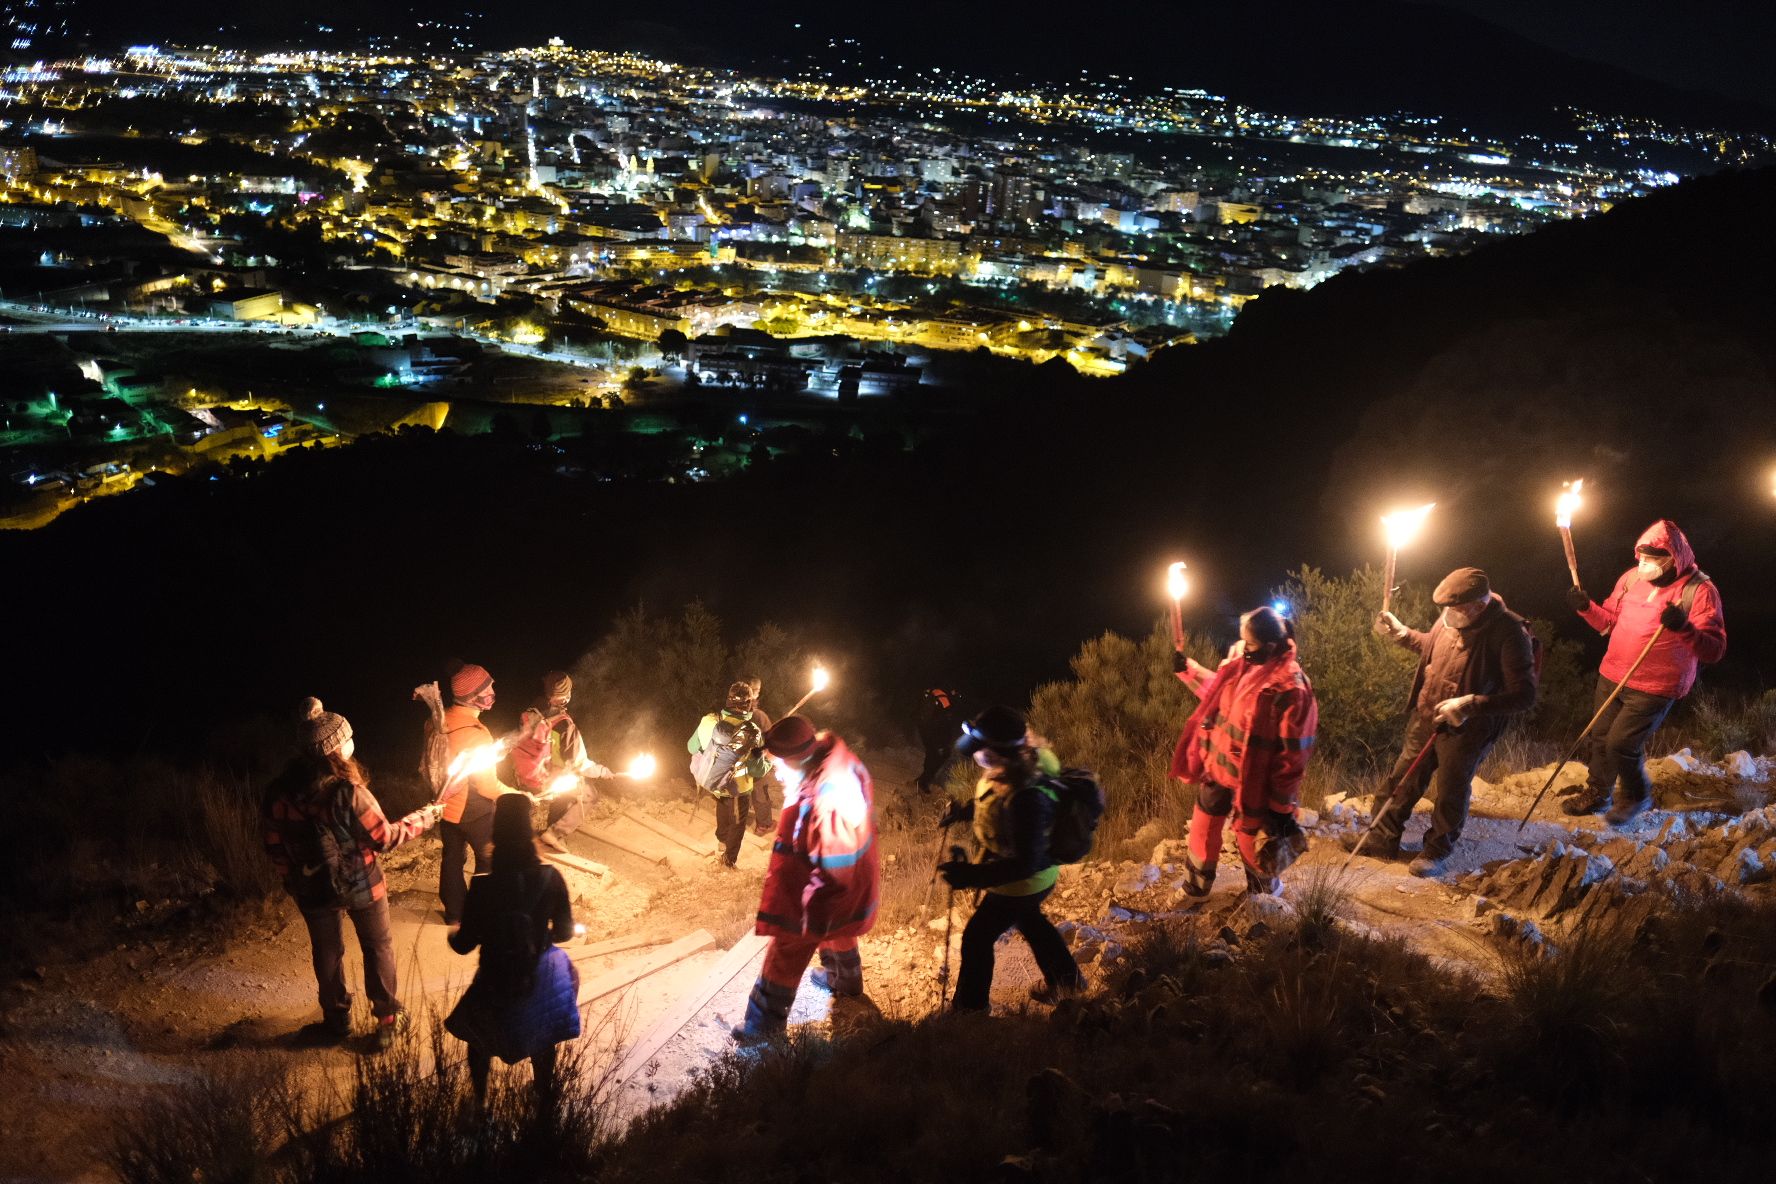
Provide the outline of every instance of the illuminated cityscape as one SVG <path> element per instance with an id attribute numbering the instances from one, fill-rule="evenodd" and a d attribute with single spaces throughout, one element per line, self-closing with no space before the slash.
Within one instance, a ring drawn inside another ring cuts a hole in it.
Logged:
<path id="1" fill-rule="evenodd" d="M 473 402 L 574 410 L 669 404 L 723 389 L 847 402 L 943 386 L 944 356 L 970 350 L 1107 377 L 1228 329 L 1242 307 L 1269 289 L 1309 289 L 1348 269 L 1393 267 L 1593 213 L 1695 173 L 1771 160 L 1769 138 L 1570 110 L 1568 136 L 1481 137 L 1432 117 L 1320 118 L 1264 112 L 1197 90 L 1136 93 L 1119 78 L 1015 89 L 937 69 L 862 77 L 843 60 L 773 78 L 568 46 L 493 52 L 277 51 L 135 45 L 101 56 L 13 64 L 0 79 L 0 306 L 16 354 L 0 441 L 15 457 L 12 492 L 35 494 L 19 522 L 197 458 L 256 457 L 410 423 L 438 426 Z M 31 0 L 12 12 L 15 59 L 37 29 Z M 57 351 L 18 344 L 51 335 Z"/>

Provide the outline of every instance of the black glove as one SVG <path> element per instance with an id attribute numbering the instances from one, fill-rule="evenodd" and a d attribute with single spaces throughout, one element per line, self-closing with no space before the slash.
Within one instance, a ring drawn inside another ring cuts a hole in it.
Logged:
<path id="1" fill-rule="evenodd" d="M 1188 656 L 1181 651 L 1174 650 L 1172 660 L 1172 668 L 1175 673 L 1182 673 L 1187 670 L 1188 662 Z"/>
<path id="2" fill-rule="evenodd" d="M 1565 595 L 1569 607 L 1576 612 L 1581 612 L 1588 608 L 1592 601 L 1590 594 L 1578 586 L 1567 588 Z"/>
<path id="3" fill-rule="evenodd" d="M 951 860 L 939 864 L 937 870 L 949 886 L 956 889 L 967 889 L 983 886 L 983 882 L 980 865 L 970 863 L 965 860 Z"/>
<path id="4" fill-rule="evenodd" d="M 1691 626 L 1688 615 L 1681 606 L 1675 603 L 1669 603 L 1663 608 L 1659 619 L 1662 626 L 1667 630 L 1673 632 L 1683 632 L 1688 630 Z"/>
<path id="5" fill-rule="evenodd" d="M 951 800 L 948 805 L 938 824 L 940 829 L 948 827 L 958 822 L 971 820 L 974 812 L 974 801 Z"/>

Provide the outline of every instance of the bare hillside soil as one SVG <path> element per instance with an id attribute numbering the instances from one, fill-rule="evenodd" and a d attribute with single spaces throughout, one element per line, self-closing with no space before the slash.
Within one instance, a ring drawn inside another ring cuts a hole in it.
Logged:
<path id="1" fill-rule="evenodd" d="M 1771 893 L 1776 866 L 1776 818 L 1767 783 L 1776 761 L 1737 754 L 1716 767 L 1682 753 L 1653 763 L 1658 807 L 1617 832 L 1597 818 L 1567 819 L 1552 792 L 1522 831 L 1517 822 L 1550 770 L 1532 770 L 1476 786 L 1472 817 L 1459 850 L 1436 879 L 1413 879 L 1402 864 L 1347 858 L 1335 840 L 1368 820 L 1356 803 L 1333 799 L 1309 818 L 1312 848 L 1287 874 L 1282 898 L 1246 897 L 1236 855 L 1225 852 L 1216 887 L 1206 905 L 1182 896 L 1179 836 L 1154 835 L 1147 861 L 1096 861 L 1065 868 L 1050 908 L 1093 982 L 1124 968 L 1152 928 L 1188 918 L 1206 937 L 1209 957 L 1237 958 L 1241 944 L 1291 921 L 1299 903 L 1326 882 L 1338 886 L 1338 925 L 1408 940 L 1416 949 L 1481 977 L 1495 973 L 1505 944 L 1558 948 L 1573 925 L 1610 913 L 1632 922 L 1668 900 Z M 358 1015 L 359 1038 L 339 1047 L 313 1039 L 317 1008 L 301 917 L 285 902 L 205 928 L 155 923 L 166 903 L 144 900 L 116 922 L 118 942 L 75 959 L 46 942 L 28 974 L 0 987 L 0 1046 L 10 1097 L 0 1112 L 0 1180 L 106 1180 L 102 1149 L 116 1117 L 139 1100 L 235 1060 L 283 1060 L 318 1087 L 347 1083 L 355 1058 L 374 1055 L 367 1014 Z M 759 959 L 726 954 L 749 932 L 769 843 L 750 838 L 735 870 L 637 820 L 638 815 L 706 846 L 713 818 L 664 793 L 653 798 L 600 802 L 574 853 L 608 867 L 608 876 L 566 871 L 586 933 L 572 945 L 584 990 L 666 963 L 586 1003 L 586 1029 L 596 1071 L 608 1074 L 652 1032 L 658 1046 L 607 1083 L 612 1118 L 624 1122 L 682 1093 L 732 1048 L 727 1029 L 740 1020 Z M 913 753 L 869 752 L 886 827 L 883 921 L 863 943 L 866 997 L 838 1001 L 804 982 L 791 1023 L 837 1034 L 866 1029 L 881 1018 L 916 1019 L 935 1010 L 948 931 L 952 973 L 969 894 L 928 890 L 936 805 L 912 792 Z M 474 961 L 449 952 L 436 902 L 438 843 L 430 837 L 385 858 L 404 998 L 421 1025 L 437 1022 L 468 983 Z M 1023 1009 L 1038 975 L 1021 938 L 1004 939 L 993 991 L 996 1010 Z M 597 953 L 628 936 L 651 943 Z M 1559 784 L 1577 783 L 1583 771 L 1571 766 Z M 360 974 L 348 933 L 348 973 Z M 708 1002 L 684 1013 L 683 1000 Z"/>

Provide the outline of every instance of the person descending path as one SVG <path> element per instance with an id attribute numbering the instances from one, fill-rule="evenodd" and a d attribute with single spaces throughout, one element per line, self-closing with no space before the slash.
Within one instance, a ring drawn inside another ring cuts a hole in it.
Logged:
<path id="1" fill-rule="evenodd" d="M 475 1098 L 484 1102 L 493 1056 L 511 1065 L 529 1059 L 538 1100 L 545 1101 L 554 1094 L 557 1045 L 580 1035 L 577 968 L 558 943 L 571 939 L 574 925 L 569 892 L 558 870 L 541 862 L 533 835 L 528 799 L 516 794 L 500 798 L 494 811 L 492 866 L 488 875 L 476 875 L 468 891 L 461 927 L 448 938 L 452 950 L 465 955 L 480 947 L 481 953 L 472 983 L 444 1023 L 447 1031 L 464 1041 Z"/>
<path id="2" fill-rule="evenodd" d="M 473 852 L 475 874 L 482 874 L 490 865 L 494 803 L 501 795 L 515 792 L 500 781 L 495 771 L 495 761 L 477 758 L 488 755 L 494 743 L 492 734 L 479 717 L 495 703 L 494 679 L 482 666 L 467 663 L 456 670 L 448 681 L 452 703 L 443 713 L 443 727 L 451 766 L 457 769 L 441 792 L 444 810 L 440 831 L 443 842 L 439 894 L 447 925 L 460 924 L 466 892 L 464 874 L 468 853 Z"/>
<path id="3" fill-rule="evenodd" d="M 325 1032 L 338 1039 L 350 1035 L 351 996 L 344 973 L 343 918 L 349 915 L 363 956 L 366 988 L 378 1026 L 378 1041 L 386 1049 L 404 1015 L 397 996 L 396 968 L 385 881 L 377 856 L 423 834 L 441 815 L 444 807 L 430 804 L 391 824 L 370 791 L 367 774 L 357 760 L 351 726 L 344 716 L 326 711 L 319 699 L 309 698 L 302 708 L 301 751 L 268 786 L 262 805 L 264 845 L 288 893 L 300 910 L 307 927 Z"/>
<path id="4" fill-rule="evenodd" d="M 723 862 L 729 867 L 735 867 L 753 804 L 752 792 L 756 780 L 770 767 L 763 748 L 763 730 L 756 716 L 756 695 L 750 682 L 736 681 L 729 687 L 723 709 L 705 715 L 685 746 L 692 757 L 691 770 L 697 786 L 715 799 L 716 840 L 721 846 Z"/>
<path id="5" fill-rule="evenodd" d="M 1610 803 L 1605 819 L 1613 825 L 1623 825 L 1651 806 L 1651 790 L 1644 764 L 1645 745 L 1674 705 L 1692 690 L 1701 664 L 1713 664 L 1725 655 L 1727 640 L 1721 596 L 1712 579 L 1698 568 L 1690 543 L 1675 522 L 1661 519 L 1640 535 L 1635 548 L 1636 566 L 1621 574 L 1605 603 L 1597 604 L 1581 587 L 1568 589 L 1569 604 L 1590 626 L 1609 637 L 1595 692 L 1594 711 L 1602 707 L 1617 684 L 1627 678 L 1623 691 L 1596 725 L 1590 742 L 1587 784 L 1562 806 L 1567 815 L 1592 814 Z M 1629 674 L 1644 650 L 1644 660 Z"/>
<path id="6" fill-rule="evenodd" d="M 1205 898 L 1213 885 L 1226 822 L 1231 816 L 1248 891 L 1275 894 L 1281 891 L 1281 873 L 1306 850 L 1306 839 L 1296 820 L 1301 784 L 1317 731 L 1318 711 L 1314 689 L 1300 665 L 1290 623 L 1272 608 L 1262 606 L 1240 618 L 1240 639 L 1229 656 L 1212 671 L 1180 653 L 1174 655 L 1175 673 L 1200 700 L 1177 743 L 1171 775 L 1198 788 L 1188 834 L 1185 891 L 1190 897 Z"/>
<path id="7" fill-rule="evenodd" d="M 1536 642 L 1528 624 L 1492 592 L 1486 572 L 1467 566 L 1451 572 L 1433 591 L 1433 603 L 1443 611 L 1427 633 L 1410 629 L 1389 611 L 1378 614 L 1374 630 L 1420 655 L 1409 698 L 1409 714 L 1402 750 L 1388 779 L 1394 790 L 1368 833 L 1346 838 L 1344 845 L 1356 853 L 1386 860 L 1400 857 L 1402 832 L 1434 775 L 1438 786 L 1431 824 L 1421 850 L 1408 867 L 1414 876 L 1435 876 L 1460 839 L 1467 818 L 1475 771 L 1509 724 L 1509 717 L 1534 707 L 1538 686 Z M 1403 784 L 1401 780 L 1428 744 L 1432 752 Z"/>
<path id="8" fill-rule="evenodd" d="M 1031 994 L 1043 1003 L 1083 988 L 1083 978 L 1064 940 L 1041 909 L 1058 880 L 1058 865 L 1049 852 L 1060 797 L 1046 782 L 1062 772 L 1055 755 L 1030 732 L 1023 716 L 1009 707 L 994 706 L 964 725 L 955 749 L 982 769 L 973 801 L 952 803 L 939 826 L 970 820 L 978 849 L 978 861 L 954 860 L 939 864 L 939 872 L 953 889 L 986 889 L 963 931 L 954 1009 L 965 1011 L 986 1011 L 995 964 L 995 942 L 1015 926 L 1028 943 L 1046 982 Z"/>
<path id="9" fill-rule="evenodd" d="M 775 724 L 765 736 L 766 749 L 786 792 L 796 794 L 782 810 L 758 908 L 755 933 L 771 937 L 762 969 L 749 997 L 743 1022 L 731 1030 L 735 1040 L 747 1045 L 783 1035 L 804 969 L 818 951 L 821 967 L 810 977 L 814 985 L 838 995 L 857 996 L 864 990 L 858 939 L 873 927 L 881 886 L 871 775 L 837 734 L 817 730 L 802 716 L 789 716 Z"/>
<path id="10" fill-rule="evenodd" d="M 577 831 L 596 795 L 588 780 L 613 776 L 611 770 L 588 757 L 581 732 L 568 712 L 574 686 L 569 674 L 555 670 L 543 676 L 540 697 L 522 713 L 518 729 L 506 738 L 516 787 L 535 798 L 547 798 L 547 822 L 537 838 L 546 848 L 558 852 L 567 851 L 567 837 Z M 571 789 L 551 793 L 553 782 L 566 773 L 577 779 Z"/>

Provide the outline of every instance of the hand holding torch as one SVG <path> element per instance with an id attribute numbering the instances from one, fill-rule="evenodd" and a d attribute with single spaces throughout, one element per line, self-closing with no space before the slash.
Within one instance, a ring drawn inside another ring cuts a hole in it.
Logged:
<path id="1" fill-rule="evenodd" d="M 1390 611 L 1396 576 L 1397 558 L 1399 550 L 1414 540 L 1433 507 L 1434 502 L 1410 511 L 1399 511 L 1381 518 L 1386 535 L 1388 548 L 1384 573 L 1384 591 L 1382 609 L 1385 613 Z"/>
<path id="2" fill-rule="evenodd" d="M 1582 587 L 1576 561 L 1576 554 L 1571 532 L 1572 515 L 1581 503 L 1581 493 L 1584 482 L 1582 478 L 1566 484 L 1556 502 L 1556 523 L 1560 531 L 1565 555 L 1573 587 Z"/>
<path id="3" fill-rule="evenodd" d="M 1185 647 L 1185 639 L 1181 621 L 1181 601 L 1189 593 L 1189 582 L 1184 561 L 1169 564 L 1167 579 L 1167 591 L 1172 603 L 1170 617 L 1175 652 L 1182 653 Z"/>

